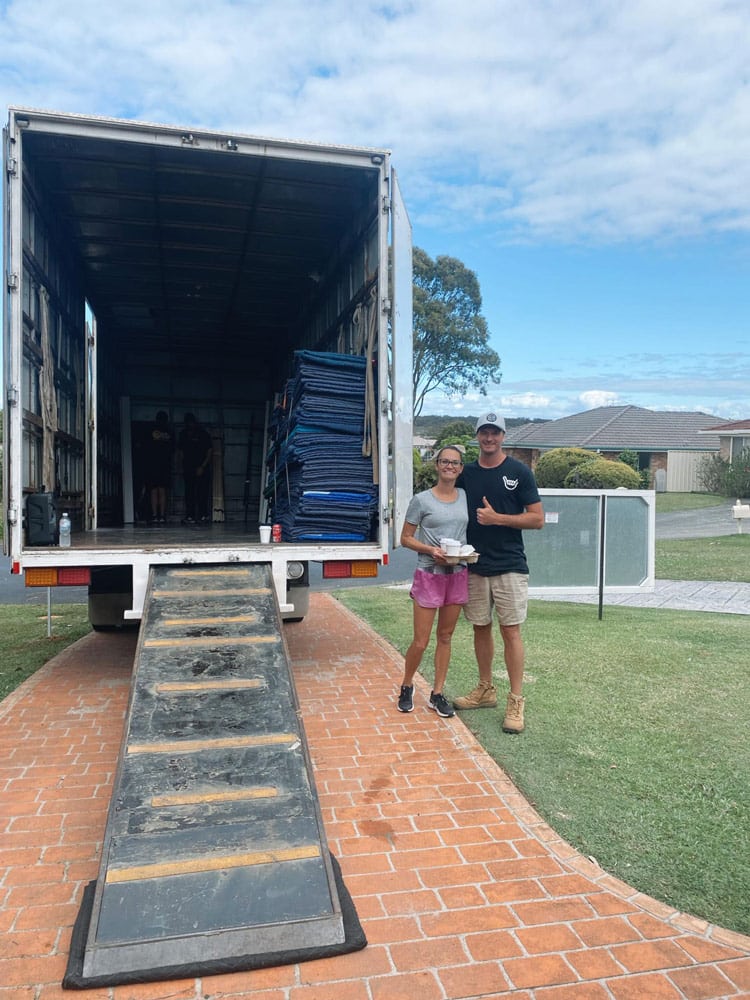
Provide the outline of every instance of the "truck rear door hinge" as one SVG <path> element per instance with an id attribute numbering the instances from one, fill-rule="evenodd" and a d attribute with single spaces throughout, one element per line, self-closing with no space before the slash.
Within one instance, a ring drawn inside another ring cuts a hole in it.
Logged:
<path id="1" fill-rule="evenodd" d="M 391 519 L 391 513 L 390 508 L 384 506 L 383 511 L 383 516 L 382 518 L 384 523 L 389 523 Z"/>
<path id="2" fill-rule="evenodd" d="M 15 176 L 17 173 L 18 165 L 16 157 L 8 156 L 6 163 L 6 169 L 8 176 Z"/>
<path id="3" fill-rule="evenodd" d="M 382 210 L 383 214 L 389 214 L 391 210 L 391 199 L 389 195 L 384 195 L 383 198 Z"/>
<path id="4" fill-rule="evenodd" d="M 8 273 L 7 278 L 7 287 L 9 291 L 17 290 L 19 285 L 18 279 L 18 275 L 15 273 Z"/>
<path id="5" fill-rule="evenodd" d="M 390 297 L 383 297 L 382 302 L 382 312 L 386 315 L 390 315 L 392 305 Z"/>

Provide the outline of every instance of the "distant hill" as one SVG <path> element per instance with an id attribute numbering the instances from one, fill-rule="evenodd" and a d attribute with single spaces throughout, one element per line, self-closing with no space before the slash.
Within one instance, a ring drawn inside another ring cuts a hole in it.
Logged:
<path id="1" fill-rule="evenodd" d="M 416 436 L 432 439 L 437 438 L 444 427 L 448 424 L 464 419 L 474 424 L 478 418 L 479 414 L 473 415 L 458 416 L 454 414 L 448 415 L 422 415 L 414 418 L 414 432 Z M 535 418 L 505 417 L 506 427 L 516 427 L 531 423 L 543 423 L 548 421 L 541 418 Z"/>

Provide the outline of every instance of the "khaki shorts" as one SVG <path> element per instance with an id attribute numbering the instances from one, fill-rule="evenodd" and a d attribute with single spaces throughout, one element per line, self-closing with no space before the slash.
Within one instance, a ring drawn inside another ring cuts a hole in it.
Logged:
<path id="1" fill-rule="evenodd" d="M 475 573 L 469 573 L 469 599 L 464 608 L 465 618 L 472 624 L 481 626 L 491 624 L 493 605 L 496 612 L 499 623 L 506 626 L 521 624 L 526 620 L 528 600 L 528 575 L 519 573 L 506 573 L 489 577 L 481 576 Z"/>

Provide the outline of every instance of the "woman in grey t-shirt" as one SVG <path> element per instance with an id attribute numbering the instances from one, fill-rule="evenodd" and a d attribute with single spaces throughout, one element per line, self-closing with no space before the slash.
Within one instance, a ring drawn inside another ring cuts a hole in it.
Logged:
<path id="1" fill-rule="evenodd" d="M 454 711 L 442 692 L 450 660 L 452 636 L 463 605 L 468 599 L 468 574 L 465 564 L 449 565 L 439 539 L 449 537 L 465 543 L 468 514 L 465 492 L 454 485 L 463 468 L 462 454 L 456 447 L 446 446 L 439 451 L 436 460 L 438 480 L 435 486 L 414 496 L 408 506 L 400 540 L 402 545 L 418 553 L 418 562 L 410 594 L 413 601 L 413 639 L 405 655 L 405 669 L 398 702 L 399 711 L 407 712 L 413 711 L 413 679 L 429 643 L 436 612 L 438 617 L 434 670 L 434 684 L 428 706 L 443 717 L 453 717 Z"/>

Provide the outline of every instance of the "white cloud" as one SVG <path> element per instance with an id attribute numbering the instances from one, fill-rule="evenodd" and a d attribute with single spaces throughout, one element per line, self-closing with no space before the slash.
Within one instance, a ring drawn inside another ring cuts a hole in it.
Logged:
<path id="1" fill-rule="evenodd" d="M 604 390 L 587 390 L 579 395 L 579 399 L 584 409 L 591 409 L 608 406 L 622 405 L 617 393 Z"/>
<path id="2" fill-rule="evenodd" d="M 750 43 L 750 10 L 744 0 L 686 0 L 676 9 L 657 0 L 572 2 L 568 0 L 477 0 L 461 7 L 443 0 L 397 0 L 389 6 L 363 2 L 354 13 L 344 0 L 278 0 L 273 4 L 164 0 L 160 3 L 81 0 L 72 14 L 51 0 L 11 0 L 0 11 L 0 46 L 4 54 L 3 92 L 9 102 L 280 135 L 395 147 L 415 218 L 436 225 L 494 226 L 505 240 L 543 236 L 563 240 L 610 240 L 691 234 L 700 230 L 749 231 L 750 87 L 745 65 Z"/>

